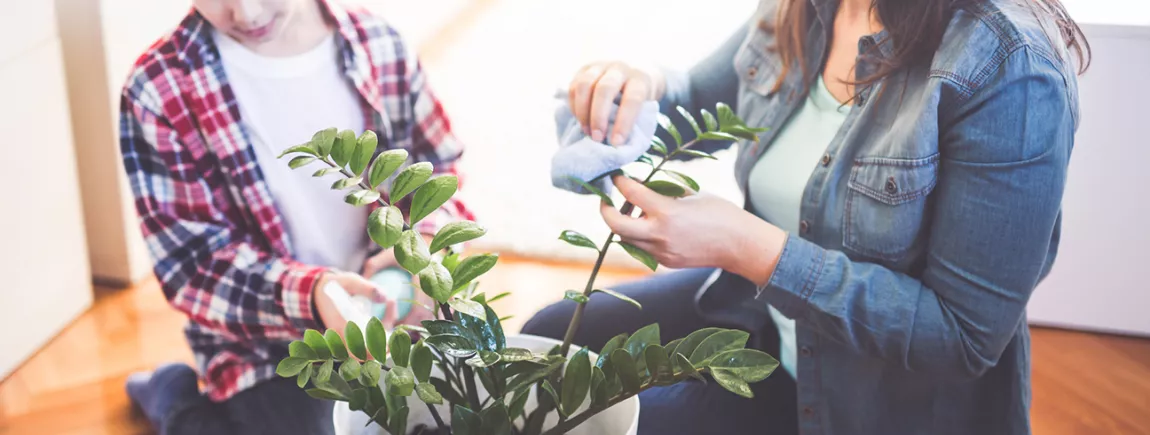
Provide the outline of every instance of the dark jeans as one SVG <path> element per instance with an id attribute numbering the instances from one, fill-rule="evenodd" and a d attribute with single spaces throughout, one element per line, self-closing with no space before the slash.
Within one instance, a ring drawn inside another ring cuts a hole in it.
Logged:
<path id="1" fill-rule="evenodd" d="M 333 402 L 311 398 L 301 389 L 297 387 L 295 379 L 277 378 L 244 391 L 222 403 L 214 403 L 203 397 L 177 407 L 166 420 L 160 435 L 334 435 L 333 420 Z"/>
<path id="2" fill-rule="evenodd" d="M 711 380 L 706 383 L 693 380 L 666 387 L 655 388 L 641 393 L 640 434 L 774 434 L 789 435 L 798 433 L 796 384 L 780 366 L 767 380 L 752 385 L 755 398 L 745 399 L 728 392 Z M 651 323 L 660 323 L 661 340 L 665 343 L 705 327 L 733 327 L 703 318 L 695 308 L 695 294 L 713 270 L 693 269 L 658 275 L 642 281 L 618 286 L 614 288 L 642 303 L 642 310 L 608 295 L 595 294 L 587 305 L 580 328 L 574 340 L 576 344 L 598 350 L 612 337 L 624 332 L 632 332 Z M 562 339 L 575 307 L 575 303 L 564 301 L 545 308 L 533 317 L 523 328 L 524 333 Z M 772 329 L 765 334 L 761 331 L 747 331 L 753 334 L 768 335 L 759 339 L 761 350 L 778 356 L 776 332 Z"/>

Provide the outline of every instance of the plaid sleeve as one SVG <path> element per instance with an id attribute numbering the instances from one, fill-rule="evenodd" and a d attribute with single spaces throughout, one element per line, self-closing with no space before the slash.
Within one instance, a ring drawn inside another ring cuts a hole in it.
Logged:
<path id="1" fill-rule="evenodd" d="M 320 327 L 312 308 L 312 291 L 323 269 L 276 257 L 236 224 L 215 198 L 227 194 L 227 187 L 212 184 L 214 169 L 203 167 L 202 160 L 181 143 L 169 122 L 144 105 L 160 100 L 153 97 L 135 97 L 127 90 L 121 98 L 120 142 L 126 172 L 132 188 L 143 234 L 155 264 L 154 271 L 170 304 L 185 314 L 195 323 L 216 333 L 238 340 L 288 340 L 299 337 L 304 329 Z"/>

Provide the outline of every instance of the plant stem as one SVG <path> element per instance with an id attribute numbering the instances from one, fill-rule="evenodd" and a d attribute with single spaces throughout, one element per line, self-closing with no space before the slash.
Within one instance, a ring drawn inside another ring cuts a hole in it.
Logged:
<path id="1" fill-rule="evenodd" d="M 475 376 L 470 366 L 463 364 L 461 367 L 463 371 L 463 379 L 466 385 L 466 389 L 467 398 L 472 410 L 477 413 L 481 410 L 480 406 L 480 402 L 478 398 L 478 393 L 475 382 Z M 450 321 L 455 320 L 447 304 L 440 304 L 440 308 L 443 314 L 445 320 Z"/>
<path id="2" fill-rule="evenodd" d="M 428 403 L 426 405 L 431 413 L 440 431 L 445 434 L 450 434 L 451 432 L 442 419 L 437 410 L 432 404 Z"/>
<path id="3" fill-rule="evenodd" d="M 544 435 L 558 435 L 565 434 L 597 414 L 625 400 L 653 387 L 660 386 L 671 385 L 684 380 L 689 376 L 681 374 L 670 379 L 662 381 L 658 384 L 651 382 L 646 383 L 636 392 L 632 394 L 621 394 L 615 397 L 611 398 L 605 406 L 591 407 L 579 414 L 562 421 L 554 427 L 541 434 Z"/>

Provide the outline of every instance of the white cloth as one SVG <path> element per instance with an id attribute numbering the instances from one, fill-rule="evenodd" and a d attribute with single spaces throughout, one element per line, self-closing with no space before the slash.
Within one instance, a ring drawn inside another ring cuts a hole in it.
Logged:
<path id="1" fill-rule="evenodd" d="M 236 96 L 245 129 L 252 142 L 257 163 L 265 179 L 286 228 L 296 260 L 308 264 L 359 272 L 366 257 L 368 246 L 366 232 L 367 211 L 344 203 L 345 191 L 330 190 L 332 176 L 319 179 L 312 177 L 315 170 L 327 166 L 318 162 L 293 170 L 288 167 L 288 160 L 276 158 L 284 149 L 308 141 L 316 131 L 332 127 L 362 132 L 365 122 L 360 97 L 342 71 L 335 41 L 332 35 L 308 52 L 288 57 L 266 57 L 253 52 L 225 34 L 214 32 L 226 75 Z"/>
<path id="2" fill-rule="evenodd" d="M 610 193 L 611 181 L 606 178 L 591 182 L 595 178 L 634 162 L 649 149 L 658 125 L 659 104 L 655 101 L 645 102 L 635 122 L 626 144 L 618 147 L 594 141 L 583 133 L 582 127 L 570 110 L 566 100 L 566 92 L 562 92 L 562 100 L 556 109 L 556 123 L 558 128 L 560 149 L 553 156 L 551 173 L 553 186 L 576 193 L 590 193 L 569 178 L 573 177 L 587 182 L 605 193 Z M 612 130 L 618 108 L 617 104 L 612 106 L 607 132 Z"/>

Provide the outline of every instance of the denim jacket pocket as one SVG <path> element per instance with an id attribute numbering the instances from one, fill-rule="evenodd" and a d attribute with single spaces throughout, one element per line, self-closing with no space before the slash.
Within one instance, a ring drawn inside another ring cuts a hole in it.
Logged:
<path id="1" fill-rule="evenodd" d="M 778 61 L 770 61 L 767 51 L 771 44 L 771 37 L 763 30 L 756 27 L 751 29 L 746 39 L 737 52 L 733 60 L 733 66 L 742 86 L 760 97 L 768 96 L 773 88 L 779 74 L 779 68 Z"/>
<path id="2" fill-rule="evenodd" d="M 929 212 L 927 197 L 936 185 L 939 154 L 914 159 L 892 158 L 860 158 L 855 161 L 849 180 L 846 208 L 843 220 L 843 246 L 865 256 L 893 262 L 902 260 L 920 241 Z"/>

